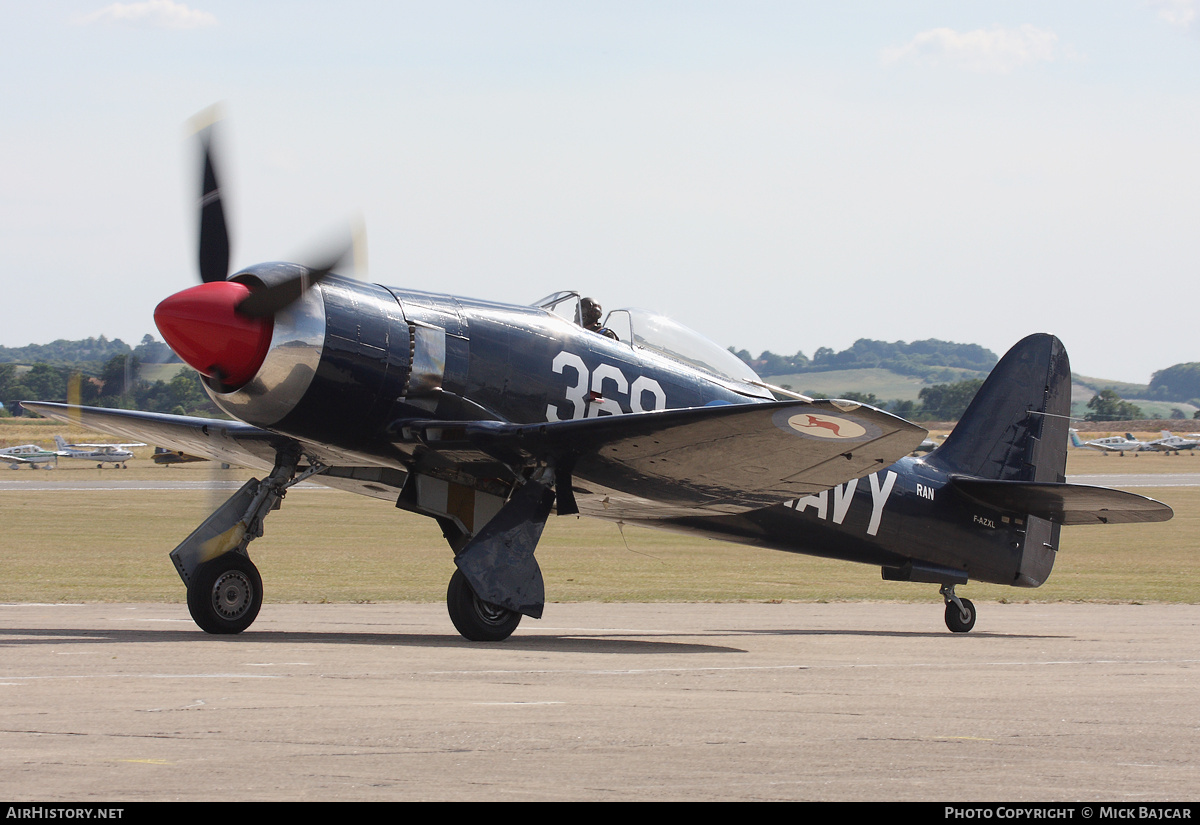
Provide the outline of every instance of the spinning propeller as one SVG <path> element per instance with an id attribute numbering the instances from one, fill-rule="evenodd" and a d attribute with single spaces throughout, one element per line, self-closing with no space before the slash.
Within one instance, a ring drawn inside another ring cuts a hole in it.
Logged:
<path id="1" fill-rule="evenodd" d="M 295 265 L 295 274 L 267 285 L 250 284 L 229 280 L 230 242 L 220 190 L 211 124 L 199 133 L 204 162 L 200 212 L 198 263 L 202 284 L 170 296 L 159 304 L 154 313 L 155 322 L 167 343 L 187 363 L 207 378 L 213 387 L 223 392 L 242 386 L 256 374 L 270 346 L 275 315 L 292 304 L 349 258 L 354 248 L 353 240 L 313 266 Z"/>

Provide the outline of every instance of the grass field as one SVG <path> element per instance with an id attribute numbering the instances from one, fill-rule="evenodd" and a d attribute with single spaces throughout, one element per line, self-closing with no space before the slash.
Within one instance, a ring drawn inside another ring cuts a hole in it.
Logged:
<path id="1" fill-rule="evenodd" d="M 551 517 L 538 551 L 549 601 L 939 601 L 934 585 L 883 582 L 876 568 L 735 545 L 641 528 L 625 528 L 588 519 Z M 0 491 L 4 528 L 0 546 L 0 602 L 183 602 L 184 589 L 167 555 L 214 507 L 213 494 L 164 491 Z M 381 501 L 329 490 L 293 489 L 279 512 L 269 515 L 265 536 L 252 543 L 251 552 L 262 573 L 268 602 L 441 602 L 454 564 L 435 522 L 397 510 Z M 1200 557 L 1196 552 L 1200 515 L 1200 488 L 1166 487 L 1135 490 L 1172 505 L 1176 518 L 1161 524 L 1066 528 L 1056 567 L 1047 584 L 1034 590 L 972 584 L 959 591 L 977 601 L 1072 601 L 1200 603 Z M 65 460 L 53 472 L 0 469 L 0 479 L 23 479 L 35 471 L 57 481 L 100 479 L 207 479 L 215 473 L 234 480 L 250 477 L 245 470 L 222 471 L 207 463 L 168 467 L 153 466 L 146 447 L 128 470 L 98 469 L 90 463 Z M 1067 472 L 1076 474 L 1200 472 L 1200 454 L 1111 456 L 1072 449 Z M 48 443 L 62 427 L 46 422 L 24 424 L 0 421 L 0 446 L 29 442 Z"/>

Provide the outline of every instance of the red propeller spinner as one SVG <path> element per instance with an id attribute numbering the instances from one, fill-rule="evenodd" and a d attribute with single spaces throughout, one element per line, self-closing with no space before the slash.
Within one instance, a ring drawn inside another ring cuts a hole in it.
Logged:
<path id="1" fill-rule="evenodd" d="M 273 316 L 251 317 L 237 310 L 238 305 L 250 295 L 249 287 L 233 281 L 214 281 L 196 286 L 170 296 L 158 305 L 154 314 L 155 323 L 168 344 L 184 361 L 217 384 L 219 389 L 231 389 L 243 385 L 256 374 L 264 359 L 271 342 L 273 327 Z"/>

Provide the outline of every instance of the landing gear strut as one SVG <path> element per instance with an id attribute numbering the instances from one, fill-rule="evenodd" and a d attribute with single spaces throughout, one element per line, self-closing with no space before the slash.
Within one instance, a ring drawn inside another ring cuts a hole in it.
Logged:
<path id="1" fill-rule="evenodd" d="M 192 618 L 201 629 L 211 634 L 237 634 L 250 626 L 257 616 L 263 602 L 263 590 L 261 576 L 247 554 L 248 544 L 263 533 L 263 521 L 268 513 L 279 506 L 287 488 L 327 468 L 310 457 L 308 469 L 297 475 L 296 470 L 301 456 L 298 446 L 277 451 L 275 466 L 270 475 L 262 481 L 251 479 L 207 519 L 171 553 L 171 558 L 187 588 L 187 603 Z"/>
<path id="2" fill-rule="evenodd" d="M 955 593 L 955 585 L 942 585 L 940 592 L 946 603 L 945 621 L 949 630 L 956 633 L 967 633 L 974 627 L 977 617 L 977 612 L 973 603 L 968 599 L 960 599 Z"/>

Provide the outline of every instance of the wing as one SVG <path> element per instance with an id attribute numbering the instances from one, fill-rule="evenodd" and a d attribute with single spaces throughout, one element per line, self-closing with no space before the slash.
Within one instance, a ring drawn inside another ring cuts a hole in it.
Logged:
<path id="1" fill-rule="evenodd" d="M 594 484 L 674 508 L 684 507 L 724 513 L 743 512 L 818 492 L 886 467 L 915 449 L 927 431 L 902 419 L 865 405 L 828 401 L 785 401 L 669 410 L 529 425 L 516 425 L 493 422 L 458 422 L 412 421 L 400 425 L 395 444 L 402 449 L 417 443 L 455 468 L 478 466 L 481 474 L 488 459 L 513 467 L 542 462 L 554 465 L 559 476 L 561 513 L 563 474 L 585 487 Z"/>
<path id="2" fill-rule="evenodd" d="M 213 460 L 266 471 L 272 468 L 277 450 L 298 442 L 306 455 L 330 468 L 310 479 L 326 485 L 394 501 L 408 471 L 489 479 L 513 480 L 538 463 L 552 464 L 560 479 L 560 493 L 576 480 L 631 495 L 676 513 L 681 508 L 718 512 L 743 512 L 823 490 L 886 467 L 907 454 L 927 435 L 924 429 L 871 407 L 832 401 L 799 402 L 788 401 L 669 410 L 527 425 L 493 422 L 408 421 L 397 424 L 390 444 L 381 444 L 380 454 L 367 454 L 296 439 L 236 421 L 38 402 L 23 404 L 41 415 L 121 437 L 135 438 Z"/>
<path id="3" fill-rule="evenodd" d="M 277 451 L 299 444 L 303 455 L 326 466 L 325 471 L 311 477 L 311 481 L 333 488 L 395 502 L 407 476 L 402 466 L 394 460 L 337 448 L 330 445 L 293 438 L 236 421 L 125 410 L 87 407 L 45 402 L 21 402 L 23 406 L 43 416 L 124 438 L 138 438 L 155 445 L 177 449 L 190 455 L 269 473 L 274 466 Z"/>
<path id="4" fill-rule="evenodd" d="M 137 444 L 145 442 L 174 448 L 215 460 L 246 467 L 269 470 L 274 464 L 274 444 L 288 442 L 286 438 L 239 422 L 115 409 L 85 407 L 47 402 L 22 402 L 23 407 L 46 417 L 123 438 L 142 439 Z"/>

